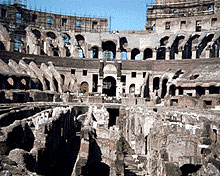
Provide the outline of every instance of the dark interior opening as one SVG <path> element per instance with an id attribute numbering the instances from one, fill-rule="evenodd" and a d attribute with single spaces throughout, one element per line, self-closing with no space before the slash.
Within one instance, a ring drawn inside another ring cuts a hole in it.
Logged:
<path id="1" fill-rule="evenodd" d="M 156 90 L 160 89 L 159 88 L 159 84 L 160 80 L 159 77 L 155 77 L 153 80 L 153 91 Z"/>
<path id="2" fill-rule="evenodd" d="M 209 94 L 219 94 L 219 87 L 214 86 L 210 86 L 209 89 Z"/>
<path id="3" fill-rule="evenodd" d="M 136 48 L 132 50 L 131 53 L 131 60 L 135 60 L 136 56 L 141 53 L 140 52 L 137 48 Z"/>
<path id="4" fill-rule="evenodd" d="M 106 77 L 103 81 L 103 94 L 106 94 L 108 96 L 116 96 L 116 82 L 115 78 L 114 78 L 110 76 Z"/>
<path id="5" fill-rule="evenodd" d="M 107 108 L 107 110 L 109 113 L 109 122 L 108 127 L 110 127 L 114 125 L 116 125 L 116 120 L 118 116 L 119 118 L 119 109 Z"/>
<path id="6" fill-rule="evenodd" d="M 93 83 L 92 92 L 97 92 L 98 86 L 98 75 L 97 74 L 93 74 Z"/>
<path id="7" fill-rule="evenodd" d="M 164 79 L 162 82 L 162 89 L 161 98 L 164 98 L 166 96 L 167 92 L 167 85 L 168 79 Z"/>
<path id="8" fill-rule="evenodd" d="M 197 86 L 196 89 L 196 95 L 198 96 L 205 95 L 205 88 L 200 86 Z"/>
<path id="9" fill-rule="evenodd" d="M 190 174 L 195 173 L 200 169 L 202 165 L 187 164 L 184 164 L 184 165 L 180 167 L 181 173 L 182 171 L 182 176 L 188 176 Z"/>

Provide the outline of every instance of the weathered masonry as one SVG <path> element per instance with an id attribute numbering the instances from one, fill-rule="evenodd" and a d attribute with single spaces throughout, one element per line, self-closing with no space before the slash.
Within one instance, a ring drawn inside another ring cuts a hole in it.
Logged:
<path id="1" fill-rule="evenodd" d="M 52 176 L 56 175 L 75 176 L 114 176 L 118 175 L 127 176 L 215 176 L 220 175 L 220 39 L 220 2 L 215 0 L 192 0 L 186 2 L 182 0 L 155 0 L 154 4 L 147 6 L 147 23 L 144 31 L 118 31 L 108 32 L 108 20 L 104 18 L 98 18 L 80 17 L 48 13 L 26 9 L 23 5 L 16 3 L 9 5 L 0 5 L 0 175 L 25 175 L 29 176 L 38 175 Z"/>

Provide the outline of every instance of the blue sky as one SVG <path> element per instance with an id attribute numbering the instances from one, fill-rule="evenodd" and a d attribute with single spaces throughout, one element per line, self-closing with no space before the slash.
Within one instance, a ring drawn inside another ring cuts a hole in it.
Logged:
<path id="1" fill-rule="evenodd" d="M 87 15 L 85 16 L 108 17 L 112 16 L 111 22 L 112 30 L 118 29 L 119 30 L 144 30 L 145 25 L 146 21 L 146 4 L 154 1 L 152 0 L 20 0 L 21 3 L 27 4 L 29 8 L 35 9 L 35 8 L 45 10 L 45 7 L 48 12 L 55 12 L 70 15 L 76 14 L 82 16 Z M 0 0 L 0 2 L 5 1 L 4 0 Z"/>

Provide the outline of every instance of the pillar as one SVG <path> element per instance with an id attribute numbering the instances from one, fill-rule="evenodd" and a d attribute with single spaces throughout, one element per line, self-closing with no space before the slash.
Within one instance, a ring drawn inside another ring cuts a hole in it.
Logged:
<path id="1" fill-rule="evenodd" d="M 170 48 L 166 48 L 166 51 L 165 60 L 170 60 Z"/>
<path id="2" fill-rule="evenodd" d="M 196 59 L 196 50 L 193 50 L 192 53 L 192 59 Z"/>
<path id="3" fill-rule="evenodd" d="M 98 88 L 97 92 L 99 93 L 102 93 L 103 79 L 103 77 L 101 75 L 98 80 L 97 90 Z"/>
<path id="4" fill-rule="evenodd" d="M 153 56 L 152 60 L 156 60 L 157 50 L 155 50 L 157 49 L 153 50 Z"/>

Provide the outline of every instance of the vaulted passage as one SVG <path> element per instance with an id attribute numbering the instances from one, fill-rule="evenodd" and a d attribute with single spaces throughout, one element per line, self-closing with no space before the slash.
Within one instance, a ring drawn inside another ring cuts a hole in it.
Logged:
<path id="1" fill-rule="evenodd" d="M 152 49 L 148 48 L 144 50 L 144 58 L 143 59 L 145 60 L 153 57 L 153 53 Z"/>
<path id="2" fill-rule="evenodd" d="M 108 96 L 116 96 L 116 82 L 115 78 L 114 78 L 110 76 L 109 76 L 105 78 L 104 77 L 103 84 L 103 94 L 106 94 Z"/>
<path id="3" fill-rule="evenodd" d="M 131 60 L 139 60 L 140 58 L 140 53 L 139 49 L 135 48 L 131 51 Z"/>
<path id="4" fill-rule="evenodd" d="M 110 127 L 114 125 L 116 125 L 116 120 L 118 116 L 119 118 L 119 109 L 108 108 L 107 110 L 109 113 L 109 122 L 108 127 Z"/>
<path id="5" fill-rule="evenodd" d="M 167 84 L 168 80 L 166 79 L 165 78 L 162 82 L 162 87 L 161 98 L 164 98 L 166 96 L 167 92 Z"/>
<path id="6" fill-rule="evenodd" d="M 170 60 L 175 60 L 175 57 L 178 53 L 179 55 L 179 44 L 183 41 L 185 37 L 183 36 L 177 36 L 173 43 L 171 47 L 170 54 Z"/>
<path id="7" fill-rule="evenodd" d="M 103 55 L 103 59 L 110 60 L 110 61 L 114 60 L 114 59 L 116 55 L 116 46 L 114 42 L 110 41 L 105 41 L 107 42 L 102 42 Z"/>
<path id="8" fill-rule="evenodd" d="M 193 46 L 195 46 L 198 42 L 198 38 L 199 40 L 200 35 L 195 35 L 191 37 L 190 37 L 188 41 L 186 43 L 184 47 L 184 49 L 182 53 L 182 58 L 185 59 L 191 59 L 192 57 L 192 50 L 194 49 Z"/>

